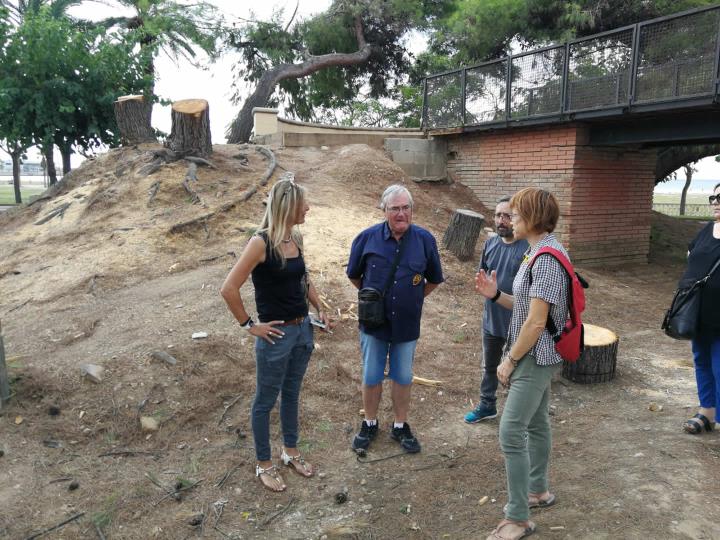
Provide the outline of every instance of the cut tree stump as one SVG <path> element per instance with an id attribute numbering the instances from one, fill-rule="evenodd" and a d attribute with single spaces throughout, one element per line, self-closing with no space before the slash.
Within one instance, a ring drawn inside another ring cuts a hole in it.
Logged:
<path id="1" fill-rule="evenodd" d="M 3 406 L 10 399 L 10 390 L 9 381 L 5 359 L 4 345 L 3 340 L 1 326 L 0 327 L 0 410 L 2 410 Z"/>
<path id="2" fill-rule="evenodd" d="M 615 377 L 618 344 L 619 340 L 617 335 L 609 329 L 589 324 L 584 324 L 584 350 L 577 362 L 563 362 L 562 376 L 576 383 L 587 384 L 610 381 Z"/>
<path id="3" fill-rule="evenodd" d="M 463 209 L 456 209 L 442 239 L 444 247 L 457 256 L 459 260 L 463 261 L 471 259 L 474 255 L 476 243 L 484 222 L 484 216 L 471 210 Z"/>
<path id="4" fill-rule="evenodd" d="M 120 96 L 114 104 L 115 117 L 120 132 L 121 138 L 125 144 L 135 144 L 147 142 L 155 142 L 156 140 L 154 133 L 151 126 L 152 103 L 145 100 L 145 98 L 141 95 Z"/>
<path id="5" fill-rule="evenodd" d="M 202 99 L 188 99 L 179 101 L 173 103 L 171 115 L 172 121 L 171 133 L 165 145 L 172 151 L 184 156 L 189 155 L 199 157 L 206 157 L 212 154 L 212 146 L 209 117 L 209 106 L 207 101 Z"/>

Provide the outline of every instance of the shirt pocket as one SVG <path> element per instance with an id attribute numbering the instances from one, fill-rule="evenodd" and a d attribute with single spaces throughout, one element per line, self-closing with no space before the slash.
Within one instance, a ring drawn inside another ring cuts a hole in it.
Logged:
<path id="1" fill-rule="evenodd" d="M 427 266 L 427 262 L 424 260 L 412 260 L 408 262 L 408 273 L 412 281 L 412 286 L 418 286 L 424 283 L 424 276 Z"/>

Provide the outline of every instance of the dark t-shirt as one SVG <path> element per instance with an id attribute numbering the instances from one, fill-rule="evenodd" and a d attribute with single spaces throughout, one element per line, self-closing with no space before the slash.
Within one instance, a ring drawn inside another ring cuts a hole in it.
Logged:
<path id="1" fill-rule="evenodd" d="M 256 306 L 260 322 L 269 322 L 275 320 L 287 321 L 308 314 L 308 309 L 303 280 L 306 271 L 303 257 L 301 251 L 298 257 L 287 258 L 284 267 L 272 249 L 266 235 L 260 234 L 266 244 L 265 261 L 257 265 L 252 272 L 252 280 L 254 285 Z"/>
<path id="2" fill-rule="evenodd" d="M 478 268 L 489 272 L 495 270 L 497 274 L 497 283 L 499 290 L 508 294 L 512 294 L 513 281 L 523 260 L 523 256 L 528 248 L 528 242 L 524 240 L 516 240 L 509 244 L 504 242 L 500 236 L 494 236 L 486 241 Z M 486 300 L 483 316 L 483 331 L 493 336 L 506 338 L 511 319 L 512 311 L 496 303 Z"/>
<path id="3" fill-rule="evenodd" d="M 688 286 L 706 275 L 720 256 L 720 239 L 713 238 L 713 221 L 703 228 L 689 245 L 688 266 L 680 282 L 681 287 Z M 700 334 L 716 337 L 720 335 L 720 268 L 717 268 L 702 290 L 700 312 Z"/>

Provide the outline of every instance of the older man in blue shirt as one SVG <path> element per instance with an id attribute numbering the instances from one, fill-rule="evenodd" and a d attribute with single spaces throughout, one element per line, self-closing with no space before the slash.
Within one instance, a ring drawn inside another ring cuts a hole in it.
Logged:
<path id="1" fill-rule="evenodd" d="M 394 419 L 391 437 L 400 443 L 405 451 L 411 453 L 419 452 L 421 447 L 407 422 L 413 373 L 412 368 L 415 349 L 420 332 L 420 323 L 424 299 L 444 280 L 435 239 L 430 232 L 412 223 L 413 201 L 411 194 L 403 185 L 392 185 L 384 191 L 380 204 L 386 220 L 363 231 L 353 240 L 346 274 L 357 289 L 371 287 L 382 292 L 390 277 L 396 255 L 401 253 L 394 276 L 384 297 L 385 323 L 379 327 L 370 329 L 360 323 L 360 341 L 363 360 L 363 383 L 362 390 L 365 415 L 360 431 L 353 440 L 352 446 L 355 451 L 365 451 L 378 433 L 377 413 L 381 399 L 385 368 L 389 359 L 389 377 L 392 381 L 392 396 Z"/>

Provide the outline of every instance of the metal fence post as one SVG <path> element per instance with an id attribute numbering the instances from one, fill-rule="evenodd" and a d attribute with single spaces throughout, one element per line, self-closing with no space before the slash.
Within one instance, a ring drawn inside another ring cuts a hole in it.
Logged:
<path id="1" fill-rule="evenodd" d="M 511 91 L 512 69 L 512 56 L 508 56 L 507 59 L 506 82 L 506 93 L 505 120 L 509 122 L 511 115 Z"/>
<path id="2" fill-rule="evenodd" d="M 629 106 L 633 105 L 636 97 L 635 95 L 637 88 L 637 73 L 639 60 L 640 32 L 640 25 L 639 23 L 635 25 L 633 32 L 633 53 L 630 74 L 628 102 Z"/>
<path id="3" fill-rule="evenodd" d="M 427 78 L 423 78 L 423 96 L 421 114 L 421 130 L 427 129 Z"/>
<path id="4" fill-rule="evenodd" d="M 715 77 L 715 101 L 720 101 L 720 96 L 719 98 L 720 90 L 720 16 L 719 18 L 717 34 L 716 42 L 715 63 L 714 69 Z M 720 11 L 720 8 L 717 9 Z"/>
<path id="5" fill-rule="evenodd" d="M 463 128 L 466 124 L 466 71 L 467 71 L 464 67 L 461 71 L 461 121 Z"/>
<path id="6" fill-rule="evenodd" d="M 568 92 L 569 61 L 570 45 L 567 41 L 565 45 L 564 60 L 563 71 L 562 75 L 561 98 L 561 106 L 560 110 L 561 114 L 567 110 Z"/>

